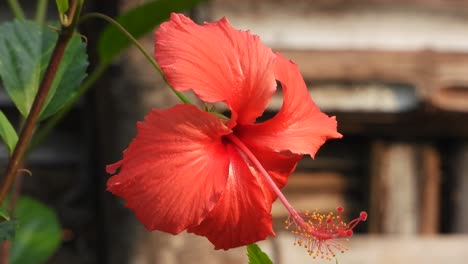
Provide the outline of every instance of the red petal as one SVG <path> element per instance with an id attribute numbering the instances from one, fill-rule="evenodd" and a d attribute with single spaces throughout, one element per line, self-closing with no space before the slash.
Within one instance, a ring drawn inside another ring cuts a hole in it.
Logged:
<path id="1" fill-rule="evenodd" d="M 121 160 L 117 162 L 106 166 L 106 172 L 110 174 L 115 174 L 117 170 L 121 167 L 122 163 L 122 160 Z"/>
<path id="2" fill-rule="evenodd" d="M 234 146 L 228 144 L 227 147 L 231 160 L 228 181 L 225 190 L 217 204 L 200 225 L 189 229 L 188 232 L 192 232 L 199 235 L 205 236 L 215 245 L 215 249 L 227 249 L 253 243 L 260 240 L 264 240 L 269 235 L 275 235 L 272 229 L 271 202 L 266 199 L 264 193 L 264 189 L 269 187 L 263 185 L 262 181 L 256 176 L 252 175 L 251 170 Z"/>
<path id="3" fill-rule="evenodd" d="M 170 21 L 162 24 L 160 28 L 156 31 L 155 58 L 162 69 L 170 85 L 178 91 L 184 91 L 192 89 L 198 97 L 204 101 L 212 103 L 223 101 L 231 108 L 231 128 L 237 122 L 243 124 L 252 124 L 258 116 L 262 114 L 275 90 L 276 86 L 274 75 L 274 64 L 275 56 L 270 48 L 263 45 L 258 37 L 247 32 L 232 28 L 226 18 L 213 23 L 207 23 L 203 26 L 198 25 L 188 18 L 180 14 L 172 14 Z"/>
<path id="4" fill-rule="evenodd" d="M 189 227 L 198 225 L 214 207 L 225 188 L 228 176 L 229 160 L 225 147 L 221 140 L 221 136 L 231 132 L 218 118 L 189 105 L 178 105 L 167 110 L 152 110 L 146 117 L 145 121 L 138 123 L 138 134 L 124 153 L 119 173 L 108 180 L 107 184 L 108 190 L 126 200 L 126 206 L 134 210 L 137 217 L 149 230 L 158 230 L 176 234 Z M 117 170 L 116 166 L 109 166 L 111 172 Z"/>
<path id="5" fill-rule="evenodd" d="M 275 75 L 282 85 L 284 97 L 282 107 L 278 114 L 271 119 L 259 124 L 237 127 L 239 138 L 249 138 L 258 145 L 266 146 L 275 151 L 290 151 L 297 154 L 309 154 L 313 157 L 320 147 L 327 139 L 334 138 L 340 138 L 343 136 L 337 132 L 337 123 L 335 117 L 329 117 L 320 111 L 310 97 L 304 81 L 296 64 L 285 59 L 279 54 L 277 55 Z"/>

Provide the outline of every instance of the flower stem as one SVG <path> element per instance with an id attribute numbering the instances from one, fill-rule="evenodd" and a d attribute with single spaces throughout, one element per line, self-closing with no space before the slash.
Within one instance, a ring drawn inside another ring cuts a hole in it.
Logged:
<path id="1" fill-rule="evenodd" d="M 84 14 L 80 21 L 80 22 L 84 22 L 86 20 L 90 18 L 100 18 L 113 25 L 131 41 L 140 51 L 143 55 L 152 65 L 156 69 L 173 92 L 183 103 L 188 104 L 193 104 L 184 94 L 172 88 L 169 84 L 163 72 L 157 63 L 154 59 L 144 48 L 133 35 L 129 32 L 115 20 L 108 16 L 100 13 L 96 13 L 95 12 Z"/>
<path id="2" fill-rule="evenodd" d="M 30 141 L 35 127 L 47 96 L 59 66 L 67 46 L 74 33 L 76 23 L 73 22 L 67 25 L 62 25 L 58 38 L 39 88 L 23 128 L 21 131 L 19 139 L 14 151 L 8 163 L 3 183 L 0 189 L 0 203 L 3 201 L 14 180 Z M 70 11 L 67 15 L 74 20 L 79 12 L 81 8 L 82 1 L 78 0 L 74 0 L 71 5 Z"/>
<path id="3" fill-rule="evenodd" d="M 8 5 L 9 3 L 10 8 L 17 19 L 24 20 L 25 18 L 24 12 L 22 8 L 17 0 L 8 0 Z"/>
<path id="4" fill-rule="evenodd" d="M 38 0 L 37 4 L 35 17 L 35 21 L 40 24 L 43 24 L 45 20 L 45 18 L 47 11 L 48 0 Z"/>

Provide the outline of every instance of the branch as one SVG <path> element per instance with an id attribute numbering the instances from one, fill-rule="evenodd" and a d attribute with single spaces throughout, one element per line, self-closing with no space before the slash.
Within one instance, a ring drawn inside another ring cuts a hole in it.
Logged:
<path id="1" fill-rule="evenodd" d="M 27 118 L 14 151 L 8 163 L 3 183 L 0 189 L 0 204 L 4 199 L 14 180 L 18 170 L 23 161 L 24 155 L 27 149 L 40 114 L 47 96 L 67 46 L 74 33 L 77 18 L 81 9 L 82 1 L 78 0 L 73 1 L 70 9 L 67 15 L 72 19 L 72 23 L 66 25 L 62 25 L 59 35 L 50 60 L 34 101 Z"/>

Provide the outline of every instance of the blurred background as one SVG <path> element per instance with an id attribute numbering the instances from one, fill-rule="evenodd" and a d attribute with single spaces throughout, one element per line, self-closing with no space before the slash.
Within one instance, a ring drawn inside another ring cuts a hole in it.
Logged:
<path id="1" fill-rule="evenodd" d="M 347 244 L 352 249 L 338 258 L 339 262 L 348 264 L 393 263 L 467 263 L 468 229 L 468 1 L 416 0 L 295 0 L 210 0 L 187 12 L 196 22 L 213 21 L 226 16 L 234 27 L 259 35 L 264 43 L 299 65 L 312 97 L 324 112 L 336 116 L 343 139 L 327 142 L 314 159 L 304 158 L 284 189 L 286 195 L 297 209 L 318 209 L 324 212 L 333 211 L 339 205 L 344 205 L 347 219 L 355 218 L 362 209 L 369 213 L 368 221 L 360 225 L 355 236 Z M 25 177 L 22 192 L 38 198 L 55 209 L 63 227 L 63 244 L 48 263 L 176 264 L 183 263 L 246 263 L 245 248 L 216 252 L 206 239 L 189 234 L 174 236 L 156 232 L 148 233 L 123 205 L 122 201 L 105 192 L 105 165 L 120 159 L 121 152 L 135 135 L 135 124 L 152 108 L 166 108 L 179 103 L 138 50 L 132 48 L 111 65 L 105 76 L 60 125 L 49 139 L 29 157 L 28 168 L 35 173 L 32 177 Z M 294 246 L 294 236 L 285 231 L 283 224 L 287 214 L 280 204 L 275 204 L 272 212 L 278 237 L 259 243 L 277 264 L 296 263 L 331 263 L 312 259 L 305 250 Z M 138 0 L 101 1 L 86 0 L 86 10 L 101 12 L 113 16 L 145 2 Z M 82 33 L 87 36 L 92 62 L 95 39 L 104 24 L 95 21 L 83 25 Z M 14 119 L 14 107 L 2 89 L 0 96 L 0 108 Z M 272 116 L 281 106 L 282 95 L 277 93 L 265 116 Z M 0 5 L 0 20 L 12 19 L 4 1 Z M 153 33 L 141 40 L 147 50 L 153 51 Z M 33 9 L 34 1 L 21 1 L 24 7 Z M 7 152 L 2 148 L 1 157 L 2 165 L 7 162 Z M 51 0 L 49 14 L 57 14 Z"/>

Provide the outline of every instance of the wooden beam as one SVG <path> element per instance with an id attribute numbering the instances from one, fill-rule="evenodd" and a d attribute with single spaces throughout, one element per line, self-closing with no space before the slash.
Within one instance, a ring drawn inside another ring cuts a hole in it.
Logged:
<path id="1" fill-rule="evenodd" d="M 353 135 L 377 137 L 383 137 L 415 138 L 422 139 L 447 138 L 447 137 L 468 139 L 468 114 L 455 112 L 441 112 L 430 108 L 427 110 L 421 110 L 408 112 L 396 113 L 362 112 L 327 112 L 328 115 L 337 117 L 338 123 L 338 131 L 345 135 Z M 276 114 L 270 111 L 265 113 L 259 121 L 260 122 L 272 117 Z"/>
<path id="2" fill-rule="evenodd" d="M 385 143 L 381 141 L 376 141 L 371 143 L 370 154 L 369 170 L 370 178 L 370 195 L 369 208 L 368 212 L 371 217 L 368 220 L 368 229 L 370 233 L 375 234 L 382 233 L 383 229 L 382 222 L 383 224 L 384 210 L 387 193 L 385 190 L 382 190 L 382 180 L 381 182 L 382 169 L 385 163 L 385 159 L 388 155 L 387 152 L 387 148 Z"/>
<path id="3" fill-rule="evenodd" d="M 421 147 L 420 153 L 421 171 L 420 170 L 422 180 L 421 191 L 421 203 L 419 212 L 420 216 L 420 233 L 427 235 L 434 235 L 439 233 L 440 213 L 440 204 L 441 164 L 440 155 L 435 147 L 430 145 L 425 145 Z"/>
<path id="4" fill-rule="evenodd" d="M 405 113 L 397 114 L 373 113 L 328 113 L 331 115 L 336 115 L 338 122 L 338 130 L 345 135 L 389 136 L 390 137 L 413 138 L 424 139 L 448 137 L 464 138 L 468 138 L 468 115 L 461 113 L 454 113 L 434 111 L 417 111 Z"/>
<path id="5" fill-rule="evenodd" d="M 425 50 L 419 51 L 394 51 L 372 50 L 279 50 L 284 56 L 292 59 L 299 65 L 304 78 L 309 81 L 312 91 L 315 82 L 324 81 L 333 81 L 338 84 L 345 82 L 369 82 L 398 83 L 414 85 L 422 100 L 442 110 L 468 112 L 468 53 L 445 52 Z"/>
<path id="6" fill-rule="evenodd" d="M 330 192 L 344 192 L 348 184 L 347 180 L 343 174 L 332 171 L 325 172 L 296 172 L 291 175 L 288 180 L 288 184 L 284 187 L 283 191 L 288 193 L 307 192 L 325 191 Z"/>
<path id="7" fill-rule="evenodd" d="M 453 170 L 455 175 L 455 185 L 451 194 L 453 204 L 454 218 L 454 222 L 452 226 L 450 231 L 458 232 L 463 233 L 468 233 L 468 166 L 468 141 L 464 141 L 459 144 L 453 161 L 450 165 L 452 166 L 451 170 Z"/>

